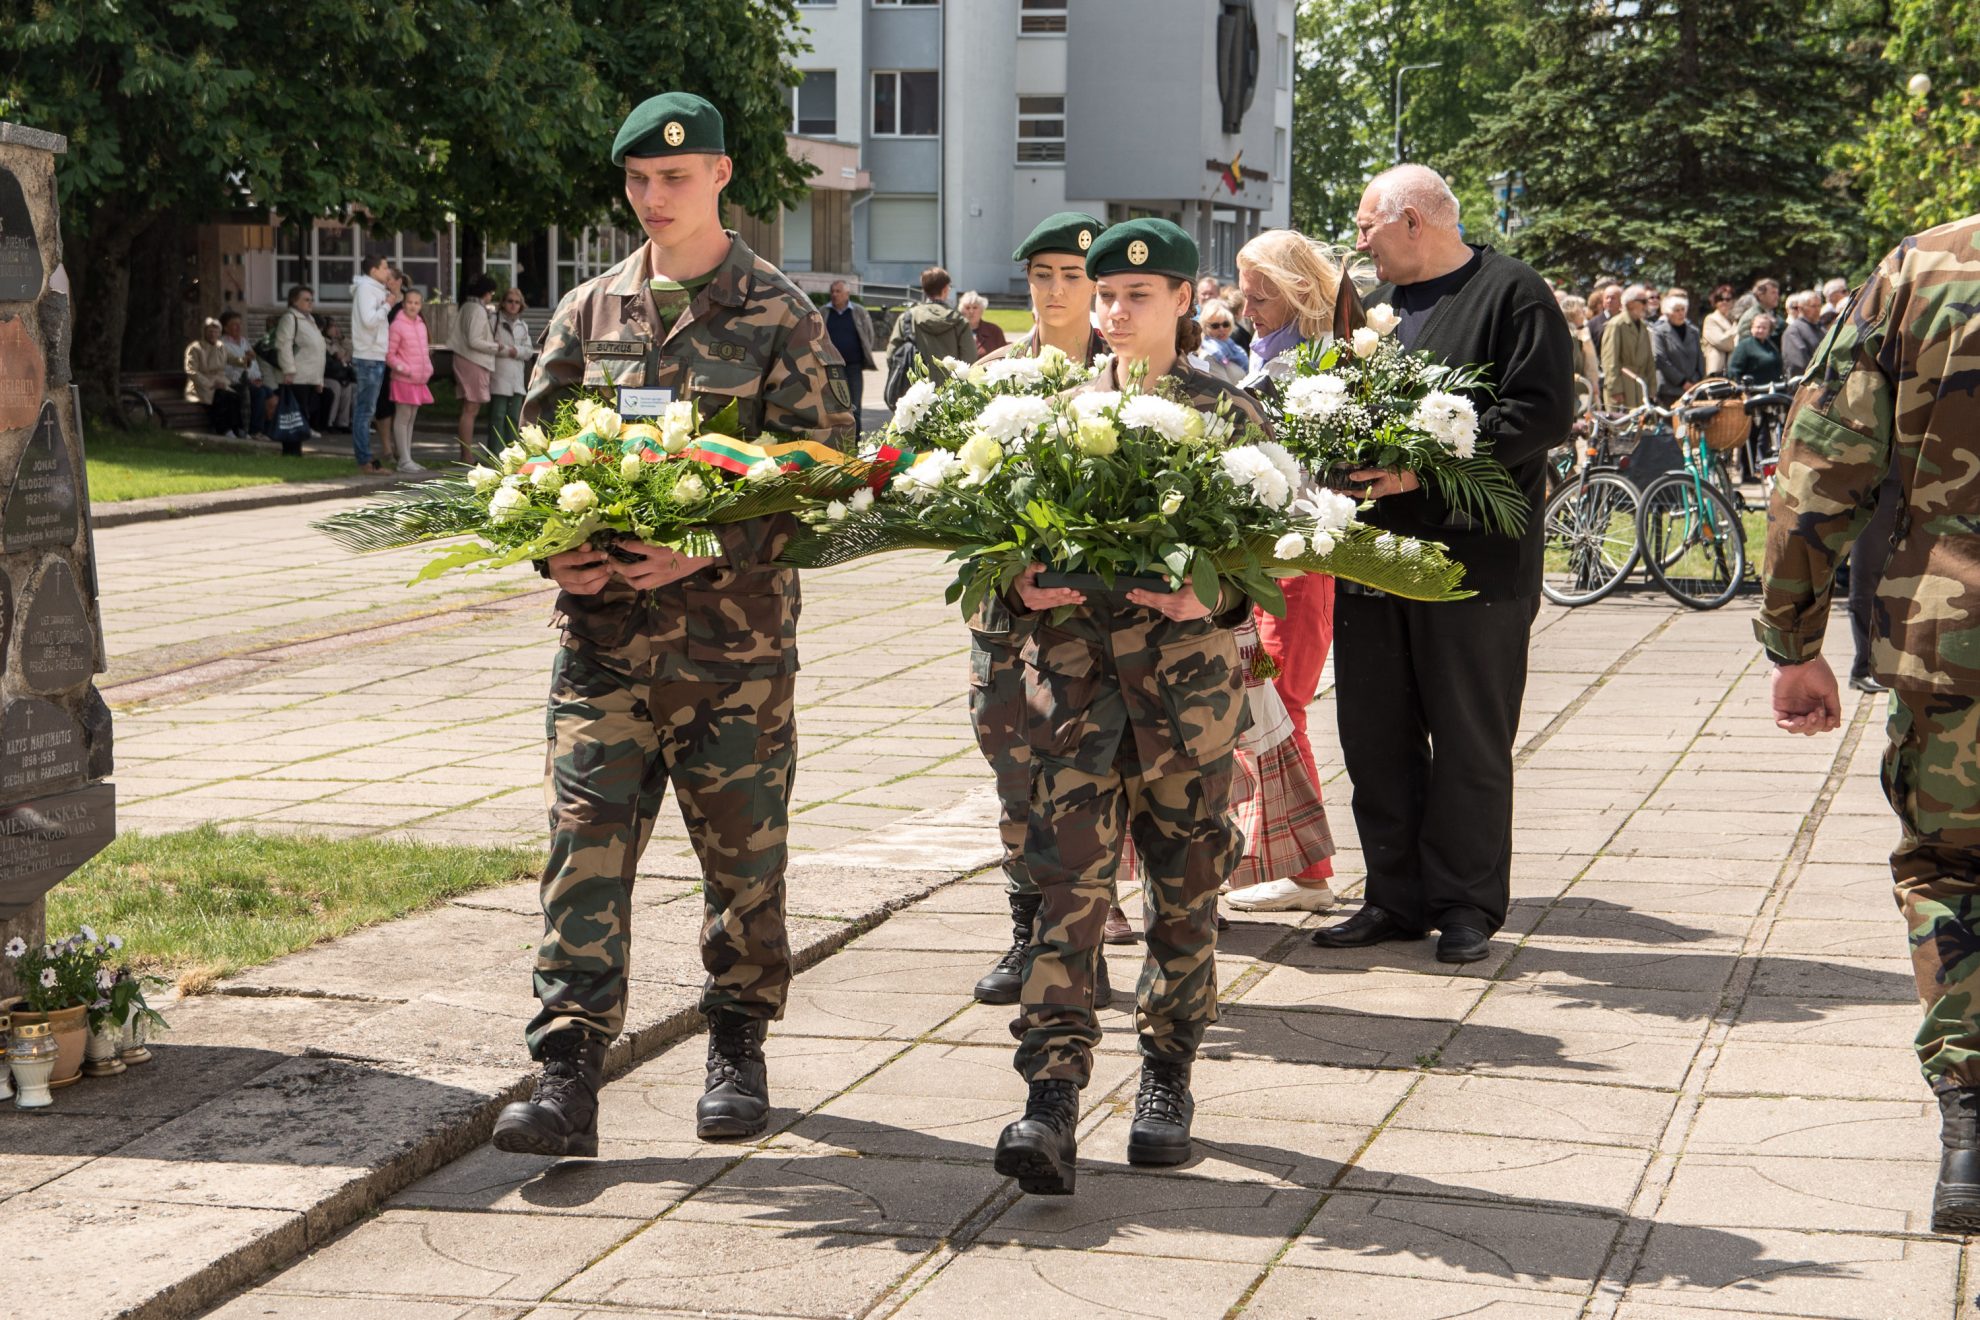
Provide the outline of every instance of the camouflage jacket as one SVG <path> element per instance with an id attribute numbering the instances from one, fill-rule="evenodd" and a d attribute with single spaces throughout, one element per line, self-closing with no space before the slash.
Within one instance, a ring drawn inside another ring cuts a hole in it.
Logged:
<path id="1" fill-rule="evenodd" d="M 1755 631 L 1772 657 L 1789 661 L 1812 660 L 1822 648 L 1836 563 L 1870 517 L 1877 487 L 1894 470 L 1904 491 L 1887 568 L 1878 589 L 1872 625 L 1874 671 L 1888 686 L 1915 691 L 1980 693 L 1980 469 L 1974 458 L 1980 418 L 1980 325 L 1971 312 L 1980 295 L 1980 215 L 1909 237 L 1887 256 L 1839 317 L 1817 353 L 1790 415 L 1768 521 L 1763 606 Z"/>
<path id="2" fill-rule="evenodd" d="M 1232 629 L 1251 612 L 1242 596 L 1211 617 L 1181 623 L 1117 597 L 1095 594 L 1060 622 L 1040 618 L 1023 649 L 1030 742 L 1035 753 L 1065 762 L 1087 773 L 1103 774 L 1119 766 L 1146 779 L 1199 769 L 1230 753 L 1247 722 L 1242 670 Z M 1229 398 L 1234 412 L 1270 431 L 1263 415 L 1250 395 L 1179 360 L 1162 383 L 1162 391 L 1206 410 Z M 1069 393 L 1117 389 L 1112 364 L 1099 377 Z"/>
<path id="3" fill-rule="evenodd" d="M 1017 619 L 1001 598 L 993 594 L 986 597 L 968 621 L 978 648 L 995 647 L 1017 648 L 1022 646 L 1029 634 L 1031 619 Z M 1028 357 L 1036 355 L 1037 335 L 1033 330 L 985 356 L 980 362 L 986 363 L 1007 357 Z M 1082 363 L 1089 366 L 1106 352 L 1105 341 L 1096 329 L 1089 329 L 1088 344 Z"/>
<path id="4" fill-rule="evenodd" d="M 654 389 L 697 400 L 705 416 L 736 400 L 744 439 L 766 432 L 844 446 L 854 426 L 843 365 L 811 300 L 733 235 L 730 253 L 663 334 L 649 283 L 646 246 L 600 276 L 581 284 L 561 301 L 547 329 L 522 414 L 526 421 L 550 415 L 562 399 L 582 388 L 605 392 L 615 387 Z M 787 516 L 721 526 L 722 560 L 712 567 L 642 596 L 616 578 L 601 592 L 588 598 L 560 594 L 557 620 L 572 637 L 607 650 L 623 647 L 637 631 L 658 656 L 657 677 L 720 681 L 771 676 L 796 670 L 795 629 L 800 603 L 796 571 L 771 565 L 795 527 Z"/>

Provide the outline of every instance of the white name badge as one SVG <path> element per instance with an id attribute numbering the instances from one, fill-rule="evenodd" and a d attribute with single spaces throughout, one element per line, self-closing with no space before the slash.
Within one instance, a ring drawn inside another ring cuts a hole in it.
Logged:
<path id="1" fill-rule="evenodd" d="M 630 419 L 658 419 L 674 398 L 674 392 L 668 388 L 646 388 L 620 387 L 617 392 L 618 402 L 617 410 L 622 417 Z"/>

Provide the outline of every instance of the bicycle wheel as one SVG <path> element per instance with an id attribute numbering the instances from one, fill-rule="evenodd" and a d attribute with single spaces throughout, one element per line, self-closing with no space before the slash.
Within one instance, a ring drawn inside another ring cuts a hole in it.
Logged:
<path id="1" fill-rule="evenodd" d="M 1638 495 L 1635 487 L 1617 473 L 1600 471 L 1576 475 L 1548 501 L 1543 514 L 1544 558 L 1542 590 L 1556 604 L 1573 607 L 1595 602 L 1613 591 L 1637 565 L 1640 552 L 1638 533 Z"/>
<path id="2" fill-rule="evenodd" d="M 1714 609 L 1731 600 L 1741 587 L 1746 562 L 1744 533 L 1736 510 L 1716 486 L 1682 471 L 1662 475 L 1642 495 L 1638 530 L 1643 556 L 1652 578 L 1677 600 L 1695 609 Z"/>

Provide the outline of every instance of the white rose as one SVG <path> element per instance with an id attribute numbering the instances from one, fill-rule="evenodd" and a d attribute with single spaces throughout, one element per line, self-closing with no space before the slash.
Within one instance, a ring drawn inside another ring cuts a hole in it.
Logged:
<path id="1" fill-rule="evenodd" d="M 597 497 L 591 486 L 587 482 L 579 480 L 564 486 L 559 493 L 557 503 L 560 510 L 568 514 L 580 514 L 597 504 Z"/>
<path id="2" fill-rule="evenodd" d="M 502 449 L 498 456 L 504 472 L 513 472 L 530 459 L 530 454 L 519 446 L 511 445 Z"/>
<path id="3" fill-rule="evenodd" d="M 567 454 L 578 464 L 586 464 L 592 462 L 596 456 L 594 450 L 581 440 L 572 440 L 567 449 Z"/>
<path id="4" fill-rule="evenodd" d="M 520 489 L 524 483 L 520 474 L 510 474 L 501 478 L 500 486 L 505 489 Z"/>
<path id="5" fill-rule="evenodd" d="M 1046 344 L 1039 349 L 1035 359 L 1043 374 L 1052 374 L 1065 369 L 1071 362 L 1069 355 L 1055 346 Z"/>
<path id="6" fill-rule="evenodd" d="M 490 513 L 493 521 L 499 523 L 508 521 L 517 515 L 528 503 L 528 498 L 521 490 L 511 487 L 506 487 L 497 491 L 490 503 Z"/>
<path id="7" fill-rule="evenodd" d="M 871 507 L 875 499 L 875 492 L 870 487 L 862 487 L 854 492 L 850 498 L 849 505 L 852 512 L 861 512 Z"/>
<path id="8" fill-rule="evenodd" d="M 1355 330 L 1351 338 L 1351 348 L 1356 357 L 1365 358 L 1373 354 L 1379 346 L 1382 336 L 1367 325 Z"/>
<path id="9" fill-rule="evenodd" d="M 667 405 L 660 420 L 661 446 L 667 454 L 676 454 L 686 448 L 692 439 L 696 422 L 694 404 L 685 400 L 676 400 Z"/>
<path id="10" fill-rule="evenodd" d="M 774 479 L 782 475 L 782 470 L 774 459 L 766 457 L 751 465 L 744 474 L 747 481 L 758 482 Z"/>
<path id="11" fill-rule="evenodd" d="M 589 420 L 587 428 L 601 439 L 610 440 L 618 438 L 623 425 L 623 420 L 620 414 L 610 408 L 599 408 L 594 412 Z"/>
<path id="12" fill-rule="evenodd" d="M 845 519 L 848 514 L 848 506 L 843 502 L 835 500 L 828 503 L 825 509 L 825 517 L 830 521 L 836 522 Z"/>
<path id="13" fill-rule="evenodd" d="M 628 482 L 637 481 L 645 462 L 636 454 L 627 454 L 621 459 L 619 470 L 621 478 Z"/>
<path id="14" fill-rule="evenodd" d="M 1364 317 L 1366 327 L 1375 331 L 1378 336 L 1387 337 L 1399 326 L 1400 318 L 1389 303 L 1380 303 L 1366 310 Z"/>
<path id="15" fill-rule="evenodd" d="M 1323 530 L 1312 533 L 1310 540 L 1311 552 L 1316 556 L 1324 556 L 1330 554 L 1335 547 L 1336 543 L 1335 537 L 1329 532 Z"/>
<path id="16" fill-rule="evenodd" d="M 1180 490 L 1171 490 L 1163 496 L 1160 505 L 1160 511 L 1164 517 L 1172 516 L 1180 510 L 1183 502 L 1183 496 Z"/>
<path id="17" fill-rule="evenodd" d="M 682 504 L 692 504 L 700 502 L 707 495 L 707 487 L 698 475 L 690 473 L 681 477 L 673 486 L 673 494 L 676 501 Z"/>
<path id="18" fill-rule="evenodd" d="M 987 477 L 1004 458 L 1004 448 L 990 435 L 979 432 L 971 437 L 960 449 L 958 457 L 971 474 L 979 479 Z"/>
<path id="19" fill-rule="evenodd" d="M 477 463 L 466 475 L 471 486 L 477 493 L 484 493 L 500 484 L 502 476 L 500 472 Z"/>
<path id="20" fill-rule="evenodd" d="M 574 402 L 574 418 L 580 426 L 587 425 L 591 415 L 602 406 L 592 399 L 581 397 Z"/>
<path id="21" fill-rule="evenodd" d="M 548 492 L 559 490 L 565 482 L 560 469 L 553 465 L 545 465 L 534 472 L 530 478 L 530 482 L 536 489 Z"/>
<path id="22" fill-rule="evenodd" d="M 541 453 L 548 449 L 549 439 L 539 425 L 532 423 L 521 427 L 519 433 L 521 444 L 531 453 Z"/>
<path id="23" fill-rule="evenodd" d="M 1274 545 L 1273 552 L 1275 558 L 1284 561 L 1288 561 L 1302 557 L 1306 551 L 1306 541 L 1299 532 L 1288 532 L 1277 539 Z"/>

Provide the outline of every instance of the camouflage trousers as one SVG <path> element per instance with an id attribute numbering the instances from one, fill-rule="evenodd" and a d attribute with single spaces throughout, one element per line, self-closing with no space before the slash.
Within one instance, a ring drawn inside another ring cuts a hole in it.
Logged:
<path id="1" fill-rule="evenodd" d="M 1891 857 L 1896 899 L 1905 921 L 1924 1018 L 1915 1041 L 1924 1077 L 1935 1087 L 1980 1087 L 1980 696 L 1893 692 L 1883 772 L 1884 789 L 1902 825 L 1902 841 Z"/>
<path id="2" fill-rule="evenodd" d="M 1024 863 L 1025 843 L 1030 810 L 1031 763 L 1021 657 L 1006 635 L 986 634 L 972 629 L 970 715 L 977 743 L 993 773 L 999 804 L 999 831 L 1008 891 L 1013 897 L 1035 892 Z"/>
<path id="3" fill-rule="evenodd" d="M 1208 1025 L 1217 1019 L 1215 960 L 1216 893 L 1242 853 L 1242 837 L 1228 808 L 1235 760 L 1227 753 L 1202 767 L 1147 779 L 1119 769 L 1098 776 L 1043 757 L 1032 761 L 1033 804 L 1027 832 L 1026 866 L 1043 899 L 1023 970 L 1020 1013 L 1010 1028 L 1017 1039 L 1016 1068 L 1028 1081 L 1064 1079 L 1085 1087 L 1100 1036 L 1093 1002 L 1096 967 L 1124 835 L 1133 838 L 1144 885 L 1146 955 L 1137 986 L 1137 1026 L 1145 1059 L 1193 1060 Z"/>
<path id="4" fill-rule="evenodd" d="M 781 1016 L 791 977 L 784 890 L 788 809 L 796 751 L 793 675 L 724 682 L 651 679 L 652 666 L 632 654 L 567 642 L 554 663 L 548 710 L 547 798 L 553 839 L 540 891 L 546 930 L 535 962 L 534 985 L 541 1007 L 526 1032 L 533 1058 L 553 1034 L 576 1030 L 610 1041 L 623 1027 L 627 998 L 634 873 L 670 780 L 705 879 L 701 953 L 707 975 L 701 1007 L 769 1020 Z"/>

